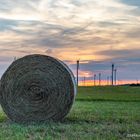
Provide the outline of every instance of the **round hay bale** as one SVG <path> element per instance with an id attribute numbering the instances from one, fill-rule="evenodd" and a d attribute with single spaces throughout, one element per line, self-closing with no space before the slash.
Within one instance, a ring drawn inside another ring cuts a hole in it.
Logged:
<path id="1" fill-rule="evenodd" d="M 1 105 L 4 111 L 11 120 L 17 122 L 21 123 L 26 122 L 36 122 L 52 120 L 57 121 L 62 120 L 66 116 L 70 109 L 73 103 L 76 92 L 76 86 L 75 79 L 70 69 L 61 61 L 56 59 L 49 56 L 34 54 L 36 55 L 29 55 L 17 60 L 13 62 L 4 74 L 1 79 L 0 89 L 1 89 L 0 95 L 0 99 Z"/>

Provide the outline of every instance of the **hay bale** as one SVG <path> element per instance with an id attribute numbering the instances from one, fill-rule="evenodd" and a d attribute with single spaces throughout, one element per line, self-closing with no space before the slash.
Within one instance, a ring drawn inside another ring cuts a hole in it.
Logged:
<path id="1" fill-rule="evenodd" d="M 11 120 L 22 123 L 25 122 L 36 122 L 52 120 L 57 121 L 62 119 L 66 116 L 70 109 L 73 103 L 76 92 L 76 86 L 74 77 L 72 73 L 68 67 L 61 61 L 48 56 L 40 55 L 29 55 L 17 60 L 13 62 L 4 74 L 1 79 L 0 89 L 1 89 L 0 95 L 0 99 L 1 105 L 4 111 Z"/>

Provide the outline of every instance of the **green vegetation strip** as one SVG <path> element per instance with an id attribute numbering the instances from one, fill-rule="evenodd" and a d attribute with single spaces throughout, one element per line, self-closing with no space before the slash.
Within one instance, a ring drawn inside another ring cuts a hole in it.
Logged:
<path id="1" fill-rule="evenodd" d="M 96 86 L 98 87 L 79 87 L 78 92 L 78 96 L 77 94 L 76 100 L 83 101 L 123 101 L 127 102 L 131 101 L 130 102 L 134 101 L 135 102 L 139 102 L 140 100 L 140 87 L 136 87 L 120 86 L 113 86 L 115 87 L 107 86 L 100 87 Z"/>

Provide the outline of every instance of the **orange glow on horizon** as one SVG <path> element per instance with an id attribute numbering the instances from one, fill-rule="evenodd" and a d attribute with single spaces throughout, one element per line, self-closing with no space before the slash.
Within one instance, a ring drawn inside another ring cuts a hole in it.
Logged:
<path id="1" fill-rule="evenodd" d="M 81 81 L 79 81 L 79 86 L 95 86 L 99 86 L 99 80 L 96 80 L 95 83 L 97 84 L 94 85 L 94 81 L 92 80 L 84 80 L 86 81 L 83 80 Z M 117 80 L 117 81 L 116 85 L 120 85 L 129 84 L 136 84 L 140 83 L 140 82 L 139 82 L 135 80 Z M 100 86 L 102 86 L 111 85 L 111 82 L 108 83 L 107 80 L 101 80 Z"/>

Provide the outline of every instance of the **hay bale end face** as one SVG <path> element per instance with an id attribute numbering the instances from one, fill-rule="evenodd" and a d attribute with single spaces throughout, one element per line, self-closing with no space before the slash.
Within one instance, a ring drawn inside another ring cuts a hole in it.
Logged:
<path id="1" fill-rule="evenodd" d="M 73 103 L 76 92 L 76 86 L 74 77 L 72 73 L 68 67 L 61 61 L 51 57 L 43 55 L 29 55 L 17 60 L 13 62 L 4 74 L 1 79 L 0 88 L 1 90 L 0 95 L 0 99 L 1 105 L 4 111 L 11 120 L 17 122 L 21 123 L 28 122 L 36 122 L 52 120 L 56 121 L 61 120 L 66 116 L 70 109 Z"/>

